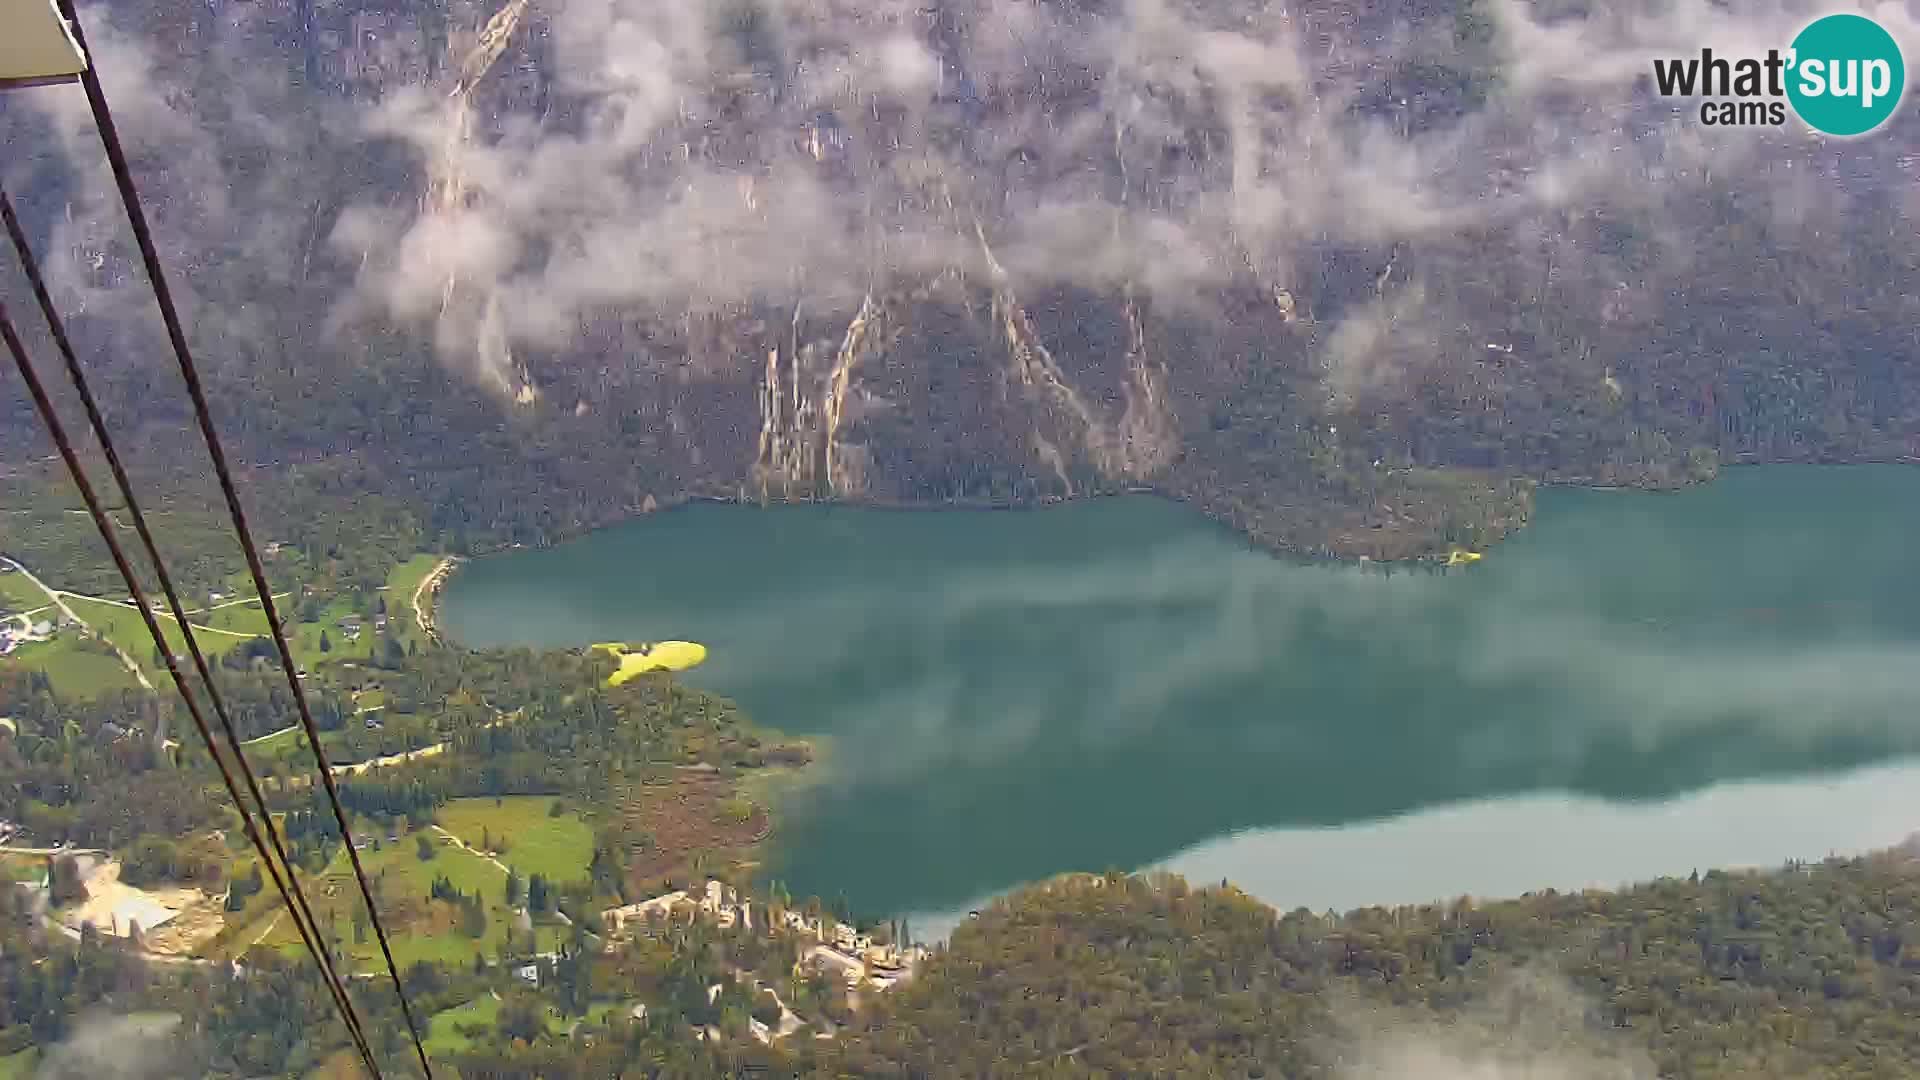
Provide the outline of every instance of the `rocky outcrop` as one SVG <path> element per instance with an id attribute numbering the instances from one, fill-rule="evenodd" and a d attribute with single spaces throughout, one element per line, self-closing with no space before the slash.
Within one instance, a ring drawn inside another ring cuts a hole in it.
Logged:
<path id="1" fill-rule="evenodd" d="M 1907 216 L 1914 121 L 1839 149 L 1776 131 L 1713 143 L 1624 88 L 1577 99 L 1487 37 L 1485 6 L 1316 2 L 1282 13 L 1246 3 L 738 3 L 709 11 L 598 0 L 269 0 L 154 7 L 116 2 L 90 9 L 195 333 L 237 442 L 262 463 L 342 462 L 427 504 L 437 526 L 531 542 L 684 497 L 900 502 L 1025 502 L 1147 486 L 1187 499 L 1274 544 L 1386 557 L 1484 541 L 1525 518 L 1525 479 L 1680 483 L 1714 460 L 1851 460 L 1920 454 L 1920 381 L 1911 362 L 1920 304 L 1903 284 L 1920 259 Z M 64 147 L 6 167 L 77 310 L 76 331 L 114 373 L 123 411 L 178 429 L 140 342 L 139 277 L 70 114 L 6 101 L 0 135 L 12 146 Z M 1580 23 L 1597 53 L 1623 46 L 1603 12 Z M 8 441 L 32 431 L 25 402 L 0 396 Z"/>

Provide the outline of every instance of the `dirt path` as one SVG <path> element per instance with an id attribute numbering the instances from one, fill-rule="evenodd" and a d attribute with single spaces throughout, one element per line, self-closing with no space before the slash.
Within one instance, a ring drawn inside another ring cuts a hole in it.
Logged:
<path id="1" fill-rule="evenodd" d="M 378 757 L 359 763 L 332 765 L 332 772 L 337 776 L 352 776 L 374 767 L 398 764 L 415 759 L 438 755 L 446 751 L 449 741 L 443 741 L 411 751 Z M 496 710 L 496 719 L 482 726 L 487 729 L 515 719 L 519 716 L 519 710 L 502 714 Z M 311 782 L 311 778 L 297 775 L 286 782 L 297 788 Z M 285 732 L 287 727 L 279 731 L 255 738 L 242 745 L 263 740 Z"/>
<path id="2" fill-rule="evenodd" d="M 416 625 L 433 642 L 439 645 L 440 639 L 428 608 L 423 603 L 423 599 L 430 599 L 457 563 L 457 559 L 448 555 L 442 558 L 417 586 L 411 599 Z"/>
<path id="3" fill-rule="evenodd" d="M 334 774 L 351 776 L 375 767 L 402 763 L 419 758 L 437 755 L 445 751 L 447 743 L 441 742 L 407 752 L 378 757 L 359 763 L 332 766 Z"/>
<path id="4" fill-rule="evenodd" d="M 283 907 L 273 914 L 272 918 L 268 920 L 266 926 L 254 938 L 248 948 L 259 946 L 272 933 L 285 913 L 285 908 Z"/>
<path id="5" fill-rule="evenodd" d="M 300 725 L 295 723 L 266 734 L 242 741 L 241 745 L 245 747 L 266 741 L 299 729 Z"/>
<path id="6" fill-rule="evenodd" d="M 456 835 L 437 824 L 431 826 L 432 831 L 448 838 L 456 847 L 482 858 L 496 866 L 504 873 L 512 874 L 511 869 L 497 858 L 490 854 L 482 852 L 470 846 Z"/>
<path id="7" fill-rule="evenodd" d="M 63 590 L 56 590 L 57 597 L 77 599 L 137 611 L 137 605 L 121 600 Z M 259 638 L 267 635 L 221 629 L 198 623 L 187 623 L 196 634 L 207 633 L 243 638 Z M 177 624 L 181 622 L 169 612 L 160 610 L 156 607 L 153 612 L 156 618 Z M 221 605 L 219 607 L 228 607 L 246 603 L 257 603 L 257 599 L 250 601 L 244 600 Z M 186 611 L 188 615 L 201 614 L 214 609 L 194 609 Z M 276 596 L 285 596 L 290 594 L 282 593 Z"/>
<path id="8" fill-rule="evenodd" d="M 187 609 L 186 614 L 191 615 L 200 614 L 232 607 L 246 605 L 259 605 L 259 600 L 257 596 L 252 596 L 216 604 L 203 608 Z M 272 594 L 272 599 L 277 601 L 293 595 L 289 590 Z"/>
<path id="9" fill-rule="evenodd" d="M 137 605 L 119 600 L 61 590 L 56 590 L 56 596 L 64 598 L 71 598 L 138 611 Z M 244 638 L 253 638 L 266 636 L 259 634 L 227 630 L 196 623 L 188 623 L 196 634 L 209 633 Z M 157 618 L 178 624 L 179 620 L 170 613 L 156 608 L 153 613 Z M 190 615 L 201 613 L 205 609 L 197 609 L 186 613 Z"/>
<path id="10" fill-rule="evenodd" d="M 64 594 L 47 585 L 20 562 L 11 558 L 3 558 L 5 562 L 25 577 L 31 584 L 40 589 L 63 614 L 83 629 L 109 645 L 142 688 L 151 691 L 155 688 L 144 671 L 124 650 L 103 635 L 96 634 L 90 625 L 77 614 L 63 599 Z"/>

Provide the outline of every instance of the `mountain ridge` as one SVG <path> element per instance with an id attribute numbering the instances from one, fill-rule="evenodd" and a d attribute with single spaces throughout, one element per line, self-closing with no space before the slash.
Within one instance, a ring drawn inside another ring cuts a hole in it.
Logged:
<path id="1" fill-rule="evenodd" d="M 1315 3 L 1287 13 L 1231 2 L 840 4 L 750 0 L 691 15 L 594 0 L 542 4 L 216 3 L 173 12 L 116 2 L 84 9 L 227 433 L 252 459 L 412 498 L 453 546 L 544 541 L 681 497 L 1023 503 L 1143 486 L 1184 499 L 1277 548 L 1388 559 L 1487 543 L 1524 519 L 1531 481 L 1666 485 L 1710 477 L 1720 461 L 1889 460 L 1920 455 L 1920 382 L 1911 373 L 1916 301 L 1900 285 L 1920 263 L 1910 219 L 1913 119 L 1867 139 L 1831 144 L 1787 130 L 1715 136 L 1654 100 L 1622 64 L 1671 27 L 1555 4 Z M 180 409 L 142 313 L 142 282 L 70 95 L 58 88 L 0 106 L 0 137 L 25 153 L 3 173 L 29 213 L 86 355 L 103 362 L 110 401 L 158 462 L 180 460 Z M 1791 11 L 1700 9 L 1708 28 L 1785 26 Z M 17 388 L 0 401 L 16 433 L 34 428 Z"/>

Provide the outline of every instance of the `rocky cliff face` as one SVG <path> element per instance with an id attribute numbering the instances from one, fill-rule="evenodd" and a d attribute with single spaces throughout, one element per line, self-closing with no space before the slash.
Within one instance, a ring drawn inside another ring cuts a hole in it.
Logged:
<path id="1" fill-rule="evenodd" d="M 537 540 L 679 495 L 888 501 L 1030 500 L 1152 485 L 1288 547 L 1390 556 L 1487 539 L 1524 515 L 1523 477 L 1667 484 L 1709 472 L 1716 460 L 1888 458 L 1920 452 L 1920 379 L 1913 372 L 1912 116 L 1869 138 L 1829 144 L 1791 130 L 1713 131 L 1646 92 L 1646 56 L 1677 33 L 1790 38 L 1794 12 L 1686 6 L 1597 13 L 1554 4 L 1325 2 L 1284 9 L 1225 0 L 950 0 L 940 3 L 738 0 L 709 8 L 601 0 L 210 2 L 178 8 L 112 3 L 85 10 L 233 436 L 262 462 L 350 465 L 363 482 L 412 490 L 445 528 Z M 6 182 L 34 215 L 83 336 L 154 432 L 178 422 L 141 313 L 139 280 L 71 93 L 46 89 L 5 102 Z"/>

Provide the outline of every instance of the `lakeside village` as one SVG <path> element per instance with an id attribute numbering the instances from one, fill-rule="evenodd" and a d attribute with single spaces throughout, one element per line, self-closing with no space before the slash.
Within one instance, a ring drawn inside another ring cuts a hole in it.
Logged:
<path id="1" fill-rule="evenodd" d="M 39 911 L 71 938 L 84 929 L 128 940 L 145 952 L 176 958 L 189 954 L 219 930 L 220 919 L 192 920 L 203 925 L 181 941 L 173 933 L 159 938 L 153 932 L 173 925 L 182 916 L 219 912 L 227 898 L 194 888 L 141 888 L 120 881 L 121 862 L 102 849 L 77 847 L 15 848 L 6 846 L 20 833 L 17 823 L 0 820 L 0 857 L 29 858 L 45 867 L 41 873 L 18 876 L 15 883 L 37 895 Z M 877 940 L 845 923 L 790 908 L 760 909 L 727 883 L 709 878 L 699 890 L 678 890 L 635 903 L 605 909 L 601 914 L 603 946 L 610 953 L 635 936 L 656 936 L 676 923 L 707 922 L 722 930 L 765 931 L 778 927 L 809 941 L 795 961 L 796 974 L 812 968 L 840 977 L 849 991 L 866 988 L 884 991 L 909 978 L 931 952 L 923 946 L 904 947 Z M 53 911 L 47 903 L 54 859 L 71 860 L 79 887 L 71 890 L 78 899 Z M 12 730 L 13 721 L 0 717 L 0 730 Z M 458 844 L 451 837 L 442 837 L 442 844 Z"/>
<path id="2" fill-rule="evenodd" d="M 117 938 L 156 963 L 207 965 L 239 962 L 220 936 L 230 929 L 229 892 L 121 880 L 123 864 L 108 851 L 67 846 L 45 847 L 17 846 L 18 826 L 0 821 L 0 862 L 29 899 L 28 908 L 38 925 L 76 940 L 86 932 Z M 855 1009 L 862 994 L 884 992 L 912 977 L 931 953 L 926 947 L 898 945 L 817 912 L 754 902 L 723 881 L 712 880 L 601 912 L 592 946 L 614 952 L 637 937 L 655 937 L 698 922 L 722 930 L 783 937 L 793 944 L 793 974 L 806 978 L 823 977 Z M 0 654 L 74 633 L 92 637 L 89 626 L 72 616 L 57 602 L 21 613 L 0 613 Z M 802 1018 L 749 971 L 733 972 L 753 994 L 770 994 L 781 1009 L 778 1022 L 751 1021 L 750 1035 L 767 1044 L 811 1026 L 819 1037 L 832 1037 L 833 1021 L 823 1016 Z M 622 675 L 657 666 L 690 666 L 704 657 L 704 647 L 671 641 L 663 645 L 686 646 L 687 658 L 656 646 L 622 656 Z M 500 958 L 515 979 L 538 986 L 554 953 L 526 952 Z M 368 629 L 385 630 L 385 610 L 368 617 L 350 613 L 329 625 L 350 643 Z M 465 847 L 458 839 L 435 827 L 441 844 Z M 517 910 L 515 925 L 530 928 L 528 908 Z M 0 717 L 0 741 L 12 733 L 13 721 Z M 260 946 L 275 925 L 271 920 L 251 943 Z M 0 570 L 20 572 L 19 567 L 0 561 Z M 220 604 L 226 597 L 214 592 L 208 604 Z M 495 853 L 470 849 L 496 863 Z M 344 771 L 387 762 L 380 758 Z M 378 717 L 367 715 L 367 727 L 378 726 Z M 710 998 L 722 992 L 719 985 L 708 988 Z M 645 1004 L 635 1004 L 635 1016 L 644 1015 Z"/>
<path id="3" fill-rule="evenodd" d="M 883 991 L 910 977 L 930 952 L 921 946 L 902 947 L 878 942 L 849 925 L 790 908 L 758 916 L 815 942 L 796 962 L 796 972 L 809 966 L 839 975 L 850 992 L 865 987 Z M 752 901 L 741 898 L 736 888 L 710 878 L 700 892 L 675 891 L 637 903 L 607 909 L 601 914 L 609 945 L 634 933 L 653 935 L 684 911 L 689 919 L 707 919 L 722 929 L 754 930 Z"/>
<path id="4" fill-rule="evenodd" d="M 225 925 L 226 895 L 212 895 L 192 887 L 143 888 L 120 881 L 121 863 L 104 850 L 63 847 L 53 848 L 0 848 L 11 859 L 30 858 L 47 869 L 16 882 L 30 897 L 29 908 L 38 924 L 76 940 L 86 931 L 119 938 L 154 961 L 178 964 L 217 964 L 201 954 Z M 799 939 L 793 970 L 796 975 L 822 974 L 837 981 L 851 1007 L 863 992 L 884 992 L 913 977 L 932 952 L 923 946 L 900 947 L 858 932 L 853 926 L 796 909 L 758 906 L 723 881 L 708 879 L 700 889 L 674 891 L 640 902 L 603 910 L 599 947 L 612 953 L 636 937 L 654 937 L 697 921 L 725 930 L 766 933 L 782 930 Z M 782 1013 L 777 1025 L 752 1019 L 748 1033 L 763 1044 L 779 1041 L 810 1023 L 826 1028 L 815 1037 L 831 1038 L 831 1021 L 801 1018 L 771 988 L 747 971 L 734 972 L 751 992 L 772 994 Z M 542 982 L 542 961 L 553 959 L 553 953 L 536 953 L 508 963 L 514 977 L 536 988 Z M 78 887 L 68 886 L 66 899 L 56 902 L 51 880 L 56 859 L 66 863 Z M 0 822 L 0 846 L 12 838 L 13 824 Z M 633 1016 L 645 1017 L 646 1005 L 633 1005 Z M 718 984 L 708 989 L 711 998 L 722 991 Z M 704 1036 L 719 1039 L 717 1030 Z"/>
<path id="5" fill-rule="evenodd" d="M 36 896 L 36 910 L 69 937 L 77 938 L 83 929 L 129 940 L 142 951 L 173 960 L 189 955 L 219 931 L 226 894 L 212 895 L 192 887 L 140 888 L 120 881 L 121 862 L 101 849 L 63 845 L 47 848 L 6 847 L 20 833 L 17 823 L 0 820 L 0 854 L 15 858 L 30 857 L 47 868 L 39 874 L 22 876 L 14 882 Z M 796 974 L 812 968 L 840 977 L 849 992 L 865 988 L 884 991 L 909 978 L 931 953 L 927 948 L 880 942 L 847 924 L 790 908 L 760 911 L 733 886 L 711 878 L 698 890 L 677 890 L 643 901 L 602 911 L 603 945 L 610 952 L 635 936 L 655 936 L 677 922 L 707 921 L 722 930 L 755 930 L 777 926 L 812 942 L 796 959 Z M 72 860 L 78 899 L 56 911 L 48 902 L 54 859 Z M 198 926 L 183 935 L 175 924 L 183 915 Z M 12 731 L 14 721 L 0 717 L 0 731 Z M 173 932 L 155 935 L 164 926 Z"/>

